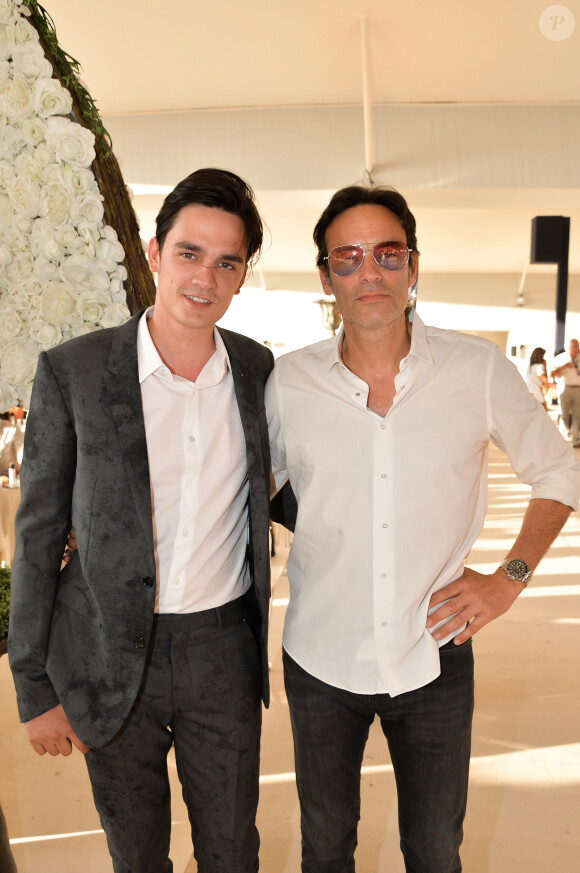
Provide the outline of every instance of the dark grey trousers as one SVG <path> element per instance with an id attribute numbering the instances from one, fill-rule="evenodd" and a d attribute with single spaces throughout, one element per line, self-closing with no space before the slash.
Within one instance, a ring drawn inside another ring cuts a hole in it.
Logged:
<path id="1" fill-rule="evenodd" d="M 17 873 L 17 869 L 10 847 L 5 818 L 0 806 L 0 873 Z"/>
<path id="2" fill-rule="evenodd" d="M 255 873 L 258 869 L 259 838 L 255 823 L 258 798 L 259 748 L 261 721 L 261 673 L 258 648 L 245 616 L 244 598 L 218 609 L 187 615 L 160 615 L 157 620 L 153 652 L 142 692 L 123 731 L 103 749 L 90 751 L 86 757 L 95 802 L 108 842 L 115 873 L 170 873 L 174 869 L 169 857 L 171 815 L 167 755 L 174 742 L 178 774 L 190 821 L 195 855 L 199 873 Z"/>

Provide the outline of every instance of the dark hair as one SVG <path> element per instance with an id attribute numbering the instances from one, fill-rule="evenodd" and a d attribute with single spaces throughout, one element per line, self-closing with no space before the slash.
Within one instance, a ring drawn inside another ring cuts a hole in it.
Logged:
<path id="1" fill-rule="evenodd" d="M 416 234 L 416 222 L 404 197 L 395 189 L 387 187 L 372 187 L 368 188 L 360 185 L 353 185 L 338 190 L 333 196 L 316 224 L 313 234 L 314 241 L 317 248 L 317 256 L 316 265 L 320 267 L 325 265 L 325 259 L 328 253 L 325 236 L 329 226 L 341 213 L 356 206 L 365 205 L 376 205 L 381 206 L 395 214 L 401 223 L 406 235 L 407 247 L 418 254 Z"/>
<path id="2" fill-rule="evenodd" d="M 205 168 L 195 171 L 183 180 L 167 195 L 156 219 L 156 237 L 160 253 L 166 237 L 176 220 L 180 210 L 189 204 L 198 204 L 212 208 L 216 208 L 238 216 L 244 224 L 247 250 L 247 262 L 250 264 L 258 260 L 263 240 L 263 224 L 255 203 L 254 191 L 238 176 L 230 171 L 213 168 Z"/>
<path id="3" fill-rule="evenodd" d="M 540 364 L 543 363 L 545 353 L 545 349 L 538 347 L 532 351 L 530 358 L 530 365 Z"/>

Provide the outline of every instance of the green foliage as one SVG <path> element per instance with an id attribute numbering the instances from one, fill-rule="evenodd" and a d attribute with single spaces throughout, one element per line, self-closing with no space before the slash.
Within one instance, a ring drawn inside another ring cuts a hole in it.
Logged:
<path id="1" fill-rule="evenodd" d="M 10 567 L 0 567 L 0 642 L 6 641 L 8 634 L 9 611 L 10 599 L 10 593 L 11 571 Z"/>

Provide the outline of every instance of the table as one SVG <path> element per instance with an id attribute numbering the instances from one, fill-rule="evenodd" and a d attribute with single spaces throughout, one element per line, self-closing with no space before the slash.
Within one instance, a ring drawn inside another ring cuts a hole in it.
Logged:
<path id="1" fill-rule="evenodd" d="M 2 561 L 11 566 L 15 545 L 14 519 L 20 502 L 20 488 L 16 487 L 12 488 L 0 487 L 0 562 Z"/>

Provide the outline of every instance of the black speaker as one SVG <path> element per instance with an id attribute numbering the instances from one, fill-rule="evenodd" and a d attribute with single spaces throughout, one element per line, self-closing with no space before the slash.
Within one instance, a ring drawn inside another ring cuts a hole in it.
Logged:
<path id="1" fill-rule="evenodd" d="M 530 260 L 532 264 L 549 263 L 558 263 L 568 251 L 570 223 L 570 218 L 559 216 L 540 216 L 532 219 L 531 256 Z"/>

